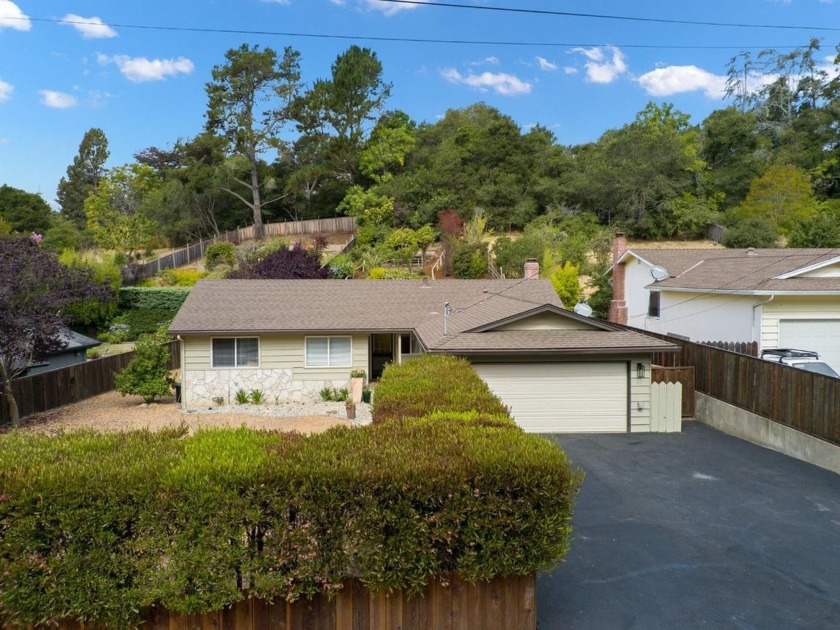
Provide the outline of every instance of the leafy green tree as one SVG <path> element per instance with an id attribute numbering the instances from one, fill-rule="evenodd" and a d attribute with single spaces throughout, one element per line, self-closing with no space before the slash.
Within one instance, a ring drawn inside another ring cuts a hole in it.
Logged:
<path id="1" fill-rule="evenodd" d="M 433 226 L 426 224 L 419 228 L 415 232 L 415 237 L 417 241 L 417 246 L 421 251 L 421 256 L 425 262 L 426 250 L 438 239 L 438 232 Z"/>
<path id="2" fill-rule="evenodd" d="M 136 251 L 147 245 L 156 233 L 158 225 L 147 216 L 143 203 L 159 182 L 151 168 L 140 164 L 132 164 L 113 169 L 109 175 L 101 179 L 97 188 L 85 201 L 85 210 L 88 226 L 97 244 L 102 248 L 123 253 L 129 257 Z"/>
<path id="3" fill-rule="evenodd" d="M 558 265 L 549 271 L 549 277 L 554 288 L 565 308 L 571 310 L 580 300 L 582 292 L 579 280 L 580 268 L 568 261 L 562 265 Z"/>
<path id="4" fill-rule="evenodd" d="M 66 344 L 61 337 L 71 317 L 70 310 L 73 305 L 88 299 L 108 300 L 112 297 L 108 287 L 95 283 L 86 271 L 62 266 L 55 254 L 36 245 L 31 238 L 0 236 L 0 381 L 13 426 L 19 426 L 19 411 L 11 386 L 11 380 L 24 373 L 33 362 L 41 359 L 49 353 L 63 348 Z"/>
<path id="5" fill-rule="evenodd" d="M 150 335 L 146 334 L 139 337 L 135 344 L 135 355 L 123 371 L 115 375 L 115 388 L 122 395 L 140 395 L 146 404 L 154 403 L 155 398 L 166 396 L 171 393 L 174 382 L 169 370 L 170 352 L 165 343 L 169 338 L 165 335 L 156 334 Z"/>
<path id="6" fill-rule="evenodd" d="M 612 292 L 611 275 L 607 273 L 598 273 L 591 277 L 588 283 L 588 287 L 593 290 L 587 302 L 589 306 L 593 309 L 593 315 L 598 318 L 608 320 L 609 312 L 609 308 L 612 298 Z"/>
<path id="7" fill-rule="evenodd" d="M 359 171 L 359 159 L 374 122 L 383 110 L 391 91 L 391 85 L 384 81 L 382 65 L 374 51 L 354 45 L 338 56 L 332 65 L 330 78 L 317 80 L 313 85 L 297 102 L 296 116 L 299 131 L 320 139 L 318 152 L 320 163 L 326 166 L 332 176 L 352 184 L 356 183 Z"/>
<path id="8" fill-rule="evenodd" d="M 623 224 L 631 234 L 647 238 L 677 237 L 672 213 L 672 201 L 687 193 L 702 197 L 703 192 L 697 185 L 706 166 L 700 155 L 699 130 L 689 124 L 689 117 L 668 104 L 660 106 L 650 102 L 637 116 L 634 122 L 619 129 L 606 132 L 596 144 L 576 148 L 577 168 L 567 179 L 572 204 L 596 213 L 603 222 Z"/>
<path id="9" fill-rule="evenodd" d="M 822 203 L 818 212 L 795 226 L 790 233 L 787 245 L 794 248 L 835 248 L 840 247 L 840 200 Z"/>
<path id="10" fill-rule="evenodd" d="M 96 190 L 102 177 L 106 174 L 105 164 L 109 158 L 108 141 L 104 132 L 98 128 L 92 128 L 85 133 L 80 144 L 78 153 L 73 162 L 67 169 L 66 176 L 60 180 L 57 191 L 57 200 L 61 208 L 61 215 L 65 218 L 74 222 L 78 228 L 84 229 L 86 220 L 84 205 L 85 200 L 92 192 Z"/>
<path id="11" fill-rule="evenodd" d="M 453 244 L 452 253 L 452 263 L 453 275 L 459 279 L 478 279 L 486 277 L 489 271 L 487 245 L 484 243 L 468 243 L 464 241 L 458 241 Z"/>
<path id="12" fill-rule="evenodd" d="M 768 145 L 757 132 L 757 124 L 754 113 L 741 111 L 734 107 L 713 111 L 702 123 L 701 155 L 708 165 L 710 185 L 714 190 L 724 194 L 724 203 L 728 206 L 736 206 L 747 196 L 750 182 L 761 175 L 766 167 L 769 158 Z"/>
<path id="13" fill-rule="evenodd" d="M 724 235 L 723 244 L 729 248 L 773 248 L 778 246 L 779 233 L 776 225 L 760 217 L 752 217 L 740 221 L 728 229 Z"/>
<path id="14" fill-rule="evenodd" d="M 206 129 L 211 132 L 217 132 L 226 140 L 228 149 L 232 155 L 240 156 L 247 162 L 248 178 L 231 177 L 250 193 L 250 200 L 228 186 L 222 188 L 244 203 L 252 212 L 255 237 L 260 240 L 264 237 L 263 206 L 283 199 L 283 193 L 278 193 L 268 199 L 263 199 L 263 192 L 275 190 L 274 178 L 260 177 L 260 155 L 269 149 L 281 147 L 280 132 L 292 120 L 292 105 L 298 93 L 300 76 L 299 63 L 300 53 L 287 46 L 281 59 L 272 48 L 261 49 L 244 44 L 238 48 L 227 50 L 225 64 L 215 66 L 212 71 L 212 81 L 205 86 L 208 98 Z"/>
<path id="15" fill-rule="evenodd" d="M 415 126 L 407 114 L 400 112 L 389 112 L 380 118 L 359 158 L 359 169 L 361 173 L 379 183 L 392 179 L 394 170 L 403 167 L 405 163 L 406 155 L 412 151 L 416 145 Z"/>
<path id="16" fill-rule="evenodd" d="M 109 321 L 117 313 L 117 295 L 122 283 L 122 276 L 120 266 L 116 263 L 115 256 L 84 256 L 75 250 L 66 248 L 59 256 L 59 262 L 66 267 L 80 271 L 92 279 L 95 283 L 109 287 L 111 292 L 109 299 L 103 299 L 99 296 L 79 302 L 68 308 L 68 314 L 74 324 L 78 323 L 89 327 L 98 326 Z"/>
<path id="17" fill-rule="evenodd" d="M 33 232 L 44 234 L 53 224 L 54 216 L 50 207 L 39 195 L 8 186 L 3 184 L 0 188 L 0 217 L 9 225 L 11 229 L 22 234 L 28 235 Z"/>
<path id="18" fill-rule="evenodd" d="M 359 186 L 352 186 L 336 210 L 356 219 L 357 229 L 356 242 L 361 246 L 374 245 L 386 238 L 394 219 L 393 207 L 394 203 L 393 199 L 379 194 L 373 190 L 366 190 Z"/>
<path id="19" fill-rule="evenodd" d="M 509 278 L 517 278 L 522 277 L 525 261 L 531 258 L 539 260 L 546 248 L 546 243 L 543 235 L 533 230 L 514 240 L 507 236 L 501 236 L 494 242 L 493 251 L 495 265 Z"/>
<path id="20" fill-rule="evenodd" d="M 764 174 L 751 183 L 748 195 L 736 211 L 736 216 L 743 219 L 750 218 L 759 218 L 772 224 L 783 234 L 787 233 L 797 224 L 814 215 L 817 211 L 817 202 L 808 175 L 800 169 L 790 165 L 783 166 L 771 166 Z"/>
<path id="21" fill-rule="evenodd" d="M 418 249 L 418 244 L 417 233 L 413 230 L 409 228 L 401 228 L 393 230 L 389 233 L 384 244 L 396 253 L 399 260 L 404 263 L 410 263 L 415 253 Z"/>

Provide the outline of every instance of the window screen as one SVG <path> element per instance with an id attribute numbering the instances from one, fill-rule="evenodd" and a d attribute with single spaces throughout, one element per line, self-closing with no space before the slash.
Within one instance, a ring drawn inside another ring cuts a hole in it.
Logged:
<path id="1" fill-rule="evenodd" d="M 258 338 L 220 338 L 212 340 L 212 364 L 213 368 L 236 367 L 255 367 L 259 365 L 259 345 Z"/>
<path id="2" fill-rule="evenodd" d="M 307 337 L 305 344 L 305 367 L 350 367 L 352 362 L 351 345 L 351 339 L 348 335 L 341 337 Z"/>
<path id="3" fill-rule="evenodd" d="M 649 295 L 649 302 L 648 317 L 660 317 L 660 297 L 661 295 L 659 291 L 651 291 Z"/>

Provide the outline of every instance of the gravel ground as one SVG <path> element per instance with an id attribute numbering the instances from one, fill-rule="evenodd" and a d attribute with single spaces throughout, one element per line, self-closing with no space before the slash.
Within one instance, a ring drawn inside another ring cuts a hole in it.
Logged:
<path id="1" fill-rule="evenodd" d="M 170 397 L 147 406 L 136 396 L 122 396 L 114 391 L 73 404 L 22 419 L 22 429 L 50 433 L 81 429 L 108 431 L 127 431 L 139 429 L 156 430 L 167 427 L 176 427 L 185 422 L 192 432 L 201 427 L 236 427 L 244 425 L 252 428 L 317 433 L 339 425 L 359 426 L 370 422 L 370 406 L 363 403 L 356 406 L 356 420 L 347 421 L 344 403 L 324 402 L 305 404 L 278 404 L 225 406 L 186 412 Z"/>

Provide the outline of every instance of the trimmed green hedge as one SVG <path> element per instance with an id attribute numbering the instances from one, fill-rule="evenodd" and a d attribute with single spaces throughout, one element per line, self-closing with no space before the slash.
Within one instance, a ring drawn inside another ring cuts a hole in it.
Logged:
<path id="1" fill-rule="evenodd" d="M 118 304 L 119 310 L 150 310 L 177 311 L 181 306 L 190 292 L 190 287 L 124 287 L 119 290 Z"/>
<path id="2" fill-rule="evenodd" d="M 498 417 L 507 417 L 510 424 L 515 426 L 509 415 L 508 409 L 477 374 L 469 362 L 461 358 L 442 355 L 426 355 L 418 359 L 402 364 L 391 364 L 387 366 L 376 388 L 373 403 L 373 423 L 406 418 L 419 418 L 435 412 L 476 413 Z"/>
<path id="3" fill-rule="evenodd" d="M 348 579 L 357 578 L 374 589 L 402 589 L 417 595 L 431 576 L 456 573 L 471 581 L 549 568 L 567 553 L 573 504 L 582 477 L 553 443 L 524 432 L 482 425 L 481 414 L 453 425 L 438 418 L 386 423 L 358 429 L 338 428 L 317 436 L 255 432 L 246 429 L 203 431 L 187 438 L 176 431 L 111 435 L 76 433 L 54 437 L 20 433 L 0 436 L 0 624 L 19 626 L 73 619 L 120 627 L 136 625 L 142 608 L 158 604 L 177 612 L 199 613 L 218 609 L 249 596 L 280 599 L 333 591 Z"/>

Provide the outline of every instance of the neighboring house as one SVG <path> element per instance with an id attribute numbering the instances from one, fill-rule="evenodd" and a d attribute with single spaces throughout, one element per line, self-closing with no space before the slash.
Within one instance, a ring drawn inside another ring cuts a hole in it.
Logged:
<path id="1" fill-rule="evenodd" d="M 711 341 L 758 342 L 759 349 L 778 348 L 795 348 L 817 351 L 836 371 L 840 371 L 840 249 L 666 249 L 626 248 L 620 236 L 614 245 L 613 298 L 610 320 L 662 334 L 677 334 L 698 342 Z"/>
<path id="2" fill-rule="evenodd" d="M 86 353 L 88 349 L 99 346 L 101 342 L 71 330 L 68 330 L 60 335 L 61 340 L 66 344 L 62 349 L 47 355 L 39 362 L 31 365 L 25 375 L 30 376 L 67 367 L 73 365 L 84 363 L 87 359 Z"/>
<path id="3" fill-rule="evenodd" d="M 270 401 L 318 399 L 322 387 L 347 387 L 351 368 L 362 368 L 375 380 L 388 362 L 403 362 L 424 353 L 445 353 L 466 357 L 508 406 L 519 424 L 531 431 L 650 431 L 650 366 L 652 352 L 676 349 L 670 344 L 565 311 L 547 279 L 510 280 L 369 281 L 365 280 L 203 280 L 196 284 L 168 330 L 182 339 L 181 377 L 183 406 L 190 409 L 210 405 L 216 397 L 231 401 L 237 390 L 260 389 Z"/>

